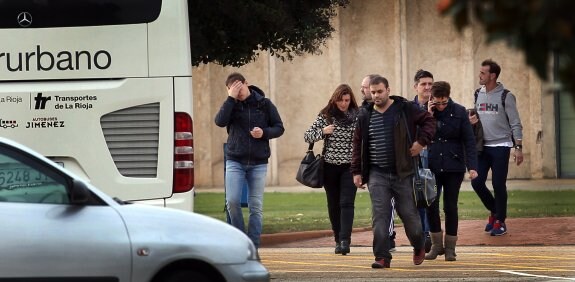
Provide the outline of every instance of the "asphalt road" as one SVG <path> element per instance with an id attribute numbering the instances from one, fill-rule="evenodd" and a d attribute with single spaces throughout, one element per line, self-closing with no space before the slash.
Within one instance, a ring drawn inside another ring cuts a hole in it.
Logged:
<path id="1" fill-rule="evenodd" d="M 412 263 L 412 247 L 398 247 L 394 253 L 390 269 L 371 269 L 373 258 L 371 247 L 352 247 L 352 252 L 345 256 L 333 254 L 333 248 L 322 247 L 318 248 L 261 248 L 259 251 L 262 262 L 270 272 L 272 281 L 388 281 L 575 281 L 575 246 L 506 247 L 476 246 L 457 247 L 457 262 L 446 262 L 442 256 L 433 261 L 426 260 L 422 265 L 416 266 Z"/>

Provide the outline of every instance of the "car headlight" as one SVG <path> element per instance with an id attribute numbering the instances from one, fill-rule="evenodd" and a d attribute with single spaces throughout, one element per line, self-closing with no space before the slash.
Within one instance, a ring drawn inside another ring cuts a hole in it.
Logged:
<path id="1" fill-rule="evenodd" d="M 251 241 L 250 239 L 248 246 L 248 260 L 255 260 L 259 261 L 260 259 L 259 254 L 256 247 L 255 246 Z"/>

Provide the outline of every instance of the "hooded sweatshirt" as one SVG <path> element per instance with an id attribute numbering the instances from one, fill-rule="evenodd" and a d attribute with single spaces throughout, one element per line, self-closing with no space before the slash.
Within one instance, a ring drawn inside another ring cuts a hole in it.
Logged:
<path id="1" fill-rule="evenodd" d="M 522 125 L 517 108 L 515 96 L 510 92 L 507 94 L 504 107 L 501 100 L 504 87 L 502 83 L 498 82 L 496 87 L 491 91 L 487 93 L 484 86 L 480 88 L 475 106 L 483 127 L 485 146 L 500 146 L 507 143 L 511 148 L 513 142 L 512 138 L 519 139 L 523 139 L 522 134 Z"/>
<path id="2" fill-rule="evenodd" d="M 280 137 L 284 132 L 283 123 L 275 105 L 268 99 L 265 96 L 264 92 L 256 86 L 249 85 L 250 96 L 243 101 L 239 101 L 231 97 L 227 98 L 221 107 L 215 118 L 216 125 L 223 127 L 227 127 L 228 134 L 226 155 L 227 159 L 239 162 L 246 165 L 253 165 L 266 164 L 271 154 L 269 143 L 270 139 Z M 263 136 L 258 139 L 251 136 L 250 131 L 255 127 L 260 127 L 263 131 Z"/>

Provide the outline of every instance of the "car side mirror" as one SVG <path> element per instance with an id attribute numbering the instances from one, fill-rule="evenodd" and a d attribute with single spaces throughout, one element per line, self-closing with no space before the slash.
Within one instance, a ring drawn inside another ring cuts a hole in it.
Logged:
<path id="1" fill-rule="evenodd" d="M 70 200 L 72 204 L 84 204 L 88 202 L 90 198 L 90 192 L 84 182 L 74 179 L 73 182 L 70 192 Z"/>

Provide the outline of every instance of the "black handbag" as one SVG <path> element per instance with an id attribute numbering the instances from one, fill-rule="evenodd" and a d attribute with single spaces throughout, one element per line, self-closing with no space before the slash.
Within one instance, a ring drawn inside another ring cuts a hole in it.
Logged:
<path id="1" fill-rule="evenodd" d="M 314 143 L 310 143 L 307 151 L 305 156 L 301 162 L 296 176 L 296 180 L 300 183 L 306 186 L 313 188 L 322 188 L 324 180 L 324 159 L 323 154 L 314 155 L 313 149 Z"/>
<path id="2" fill-rule="evenodd" d="M 435 177 L 433 173 L 427 168 L 423 168 L 419 159 L 419 156 L 414 157 L 414 169 L 415 171 L 413 179 L 413 190 L 415 203 L 417 208 L 425 208 L 430 206 L 436 200 L 437 194 L 437 189 Z"/>
<path id="3" fill-rule="evenodd" d="M 412 181 L 412 185 L 415 203 L 417 208 L 424 208 L 428 207 L 436 200 L 437 196 L 437 189 L 435 177 L 433 173 L 427 168 L 423 168 L 420 159 L 420 155 L 412 158 L 414 166 L 414 175 Z M 409 145 L 413 143 L 411 136 L 409 132 L 409 128 L 407 122 L 407 118 L 404 114 L 404 121 L 406 128 Z"/>

